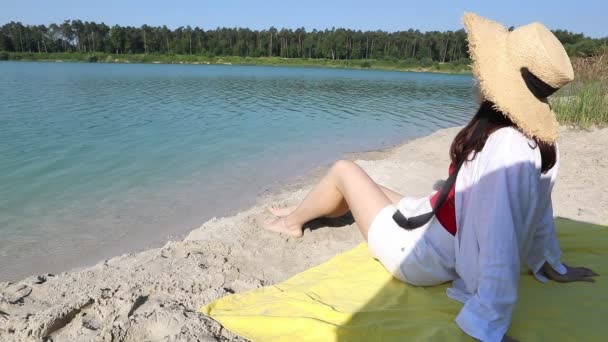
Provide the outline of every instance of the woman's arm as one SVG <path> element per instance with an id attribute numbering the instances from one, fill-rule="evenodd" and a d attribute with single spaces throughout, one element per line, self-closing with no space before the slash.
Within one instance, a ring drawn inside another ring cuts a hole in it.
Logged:
<path id="1" fill-rule="evenodd" d="M 537 225 L 533 236 L 530 250 L 527 256 L 527 264 L 537 280 L 544 283 L 548 280 L 543 271 L 544 264 L 550 265 L 556 274 L 566 274 L 567 270 L 561 261 L 562 254 L 555 230 L 553 212 L 550 193 L 547 193 L 547 198 L 539 197 L 540 207 L 544 209 L 543 215 Z"/>
<path id="2" fill-rule="evenodd" d="M 548 208 L 538 226 L 533 239 L 532 247 L 528 255 L 528 265 L 538 281 L 545 282 L 549 279 L 559 282 L 566 282 L 581 281 L 594 282 L 593 276 L 599 275 L 587 267 L 571 267 L 561 262 L 562 253 L 559 244 L 555 230 L 552 206 L 549 198 L 549 203 Z"/>
<path id="3" fill-rule="evenodd" d="M 478 260 L 470 260 L 477 265 L 471 265 L 471 269 L 476 269 L 477 278 L 476 292 L 467 301 L 455 320 L 462 330 L 468 334 L 483 341 L 502 341 L 510 325 L 513 311 L 517 302 L 520 273 L 519 235 L 526 235 L 524 222 L 536 205 L 537 172 L 534 163 L 521 160 L 505 163 L 499 160 L 493 160 L 476 184 L 465 190 L 467 199 L 461 227 L 475 231 L 478 252 Z"/>
<path id="4" fill-rule="evenodd" d="M 541 282 L 546 282 L 547 280 L 541 269 L 545 263 L 550 264 L 557 273 L 565 274 L 567 270 L 561 262 L 562 253 L 559 244 L 555 230 L 551 193 L 557 178 L 560 163 L 559 154 L 559 148 L 556 143 L 556 162 L 552 169 L 545 174 L 541 173 L 538 185 L 538 210 L 542 215 L 535 224 L 531 246 L 527 256 L 527 264 L 537 280 Z"/>
<path id="5" fill-rule="evenodd" d="M 588 281 L 593 282 L 592 276 L 597 276 L 597 274 L 588 268 L 580 267 L 569 267 L 561 262 L 562 254 L 555 229 L 553 210 L 551 195 L 553 187 L 556 181 L 560 162 L 559 157 L 559 148 L 556 143 L 556 163 L 552 169 L 546 174 L 541 174 L 539 185 L 538 206 L 543 213 L 536 227 L 533 238 L 531 248 L 527 257 L 527 263 L 537 280 L 545 282 L 549 279 L 560 282 L 583 281 Z"/>
<path id="6" fill-rule="evenodd" d="M 520 261 L 526 255 L 520 255 L 528 239 L 532 238 L 532 228 L 538 219 L 533 216 L 537 208 L 539 172 L 536 153 L 518 132 L 510 130 L 497 131 L 488 140 L 484 149 L 471 166 L 471 174 L 475 175 L 476 182 L 468 188 L 459 190 L 461 200 L 458 221 L 460 243 L 458 248 L 467 250 L 472 249 L 477 251 L 469 253 L 459 253 L 461 259 L 457 261 L 457 270 L 465 282 L 466 290 L 473 294 L 466 301 L 456 320 L 460 328 L 469 335 L 483 341 L 496 341 L 509 340 L 506 336 L 517 300 L 521 266 Z M 463 260 L 468 254 L 475 258 Z"/>

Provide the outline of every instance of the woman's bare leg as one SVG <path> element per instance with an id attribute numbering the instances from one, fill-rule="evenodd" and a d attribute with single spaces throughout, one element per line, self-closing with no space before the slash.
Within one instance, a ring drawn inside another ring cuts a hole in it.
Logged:
<path id="1" fill-rule="evenodd" d="M 351 161 L 340 160 L 334 164 L 328 172 L 320 181 L 307 195 L 300 205 L 289 215 L 265 222 L 265 228 L 294 236 L 302 236 L 302 226 L 307 222 L 313 219 L 330 215 L 335 215 L 344 211 L 346 206 L 350 210 L 362 234 L 366 240 L 370 224 L 378 212 L 387 205 L 392 204 L 391 200 L 383 191 L 358 165 Z"/>
<path id="2" fill-rule="evenodd" d="M 378 185 L 386 196 L 390 199 L 393 204 L 398 204 L 398 203 L 404 196 L 384 186 L 378 184 Z"/>
<path id="3" fill-rule="evenodd" d="M 276 216 L 281 217 L 287 216 L 293 212 L 298 206 L 294 206 L 282 207 L 274 205 L 275 206 L 267 207 L 268 211 Z M 377 185 L 390 200 L 393 204 L 397 204 L 404 196 L 382 185 L 376 183 Z M 328 217 L 338 217 L 343 215 L 347 213 L 350 209 L 344 199 L 338 209 L 333 213 L 325 216 Z"/>

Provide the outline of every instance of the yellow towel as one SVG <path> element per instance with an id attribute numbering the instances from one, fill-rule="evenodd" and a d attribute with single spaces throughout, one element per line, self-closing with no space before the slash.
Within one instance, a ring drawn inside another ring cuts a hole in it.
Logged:
<path id="1" fill-rule="evenodd" d="M 472 341 L 470 337 L 460 331 L 454 320 L 463 304 L 447 297 L 445 291 L 449 284 L 432 287 L 416 287 L 407 285 L 392 278 L 382 265 L 371 257 L 365 243 L 333 258 L 325 263 L 298 274 L 282 283 L 224 297 L 204 306 L 201 311 L 219 322 L 227 329 L 253 341 L 401 341 L 405 340 Z M 520 296 L 508 335 L 523 341 L 608 341 L 608 268 L 608 227 L 558 219 L 556 223 L 565 263 L 589 267 L 603 276 L 596 277 L 596 283 L 583 282 L 564 284 L 553 282 L 542 284 L 536 281 L 531 274 L 523 274 L 520 285 Z"/>

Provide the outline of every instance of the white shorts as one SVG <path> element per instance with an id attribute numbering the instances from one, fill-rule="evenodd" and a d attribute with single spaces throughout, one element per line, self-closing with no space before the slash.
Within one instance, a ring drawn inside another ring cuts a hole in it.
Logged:
<path id="1" fill-rule="evenodd" d="M 368 247 L 372 255 L 397 279 L 418 286 L 432 286 L 452 280 L 457 278 L 454 266 L 455 253 L 454 248 L 454 237 L 440 224 L 438 220 L 434 217 L 422 227 L 409 231 L 402 228 L 391 218 L 398 208 L 407 218 L 432 211 L 428 197 L 418 198 L 404 197 L 397 205 L 391 204 L 382 209 L 373 220 L 368 231 Z"/>

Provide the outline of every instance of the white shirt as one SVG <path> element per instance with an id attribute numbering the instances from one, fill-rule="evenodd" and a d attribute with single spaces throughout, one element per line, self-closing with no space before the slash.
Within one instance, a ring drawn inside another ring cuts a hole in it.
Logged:
<path id="1" fill-rule="evenodd" d="M 489 136 L 482 150 L 473 161 L 464 163 L 457 177 L 455 199 L 457 230 L 455 240 L 455 269 L 459 277 L 447 291 L 448 296 L 463 302 L 464 306 L 455 320 L 464 332 L 483 341 L 500 341 L 508 329 L 517 299 L 520 273 L 524 264 L 533 272 L 538 280 L 545 282 L 546 278 L 539 273 L 541 266 L 547 261 L 558 273 L 565 274 L 567 270 L 561 262 L 561 252 L 555 232 L 551 199 L 551 191 L 557 174 L 559 158 L 553 168 L 544 174 L 541 173 L 541 158 L 539 149 L 534 142 L 512 127 L 497 130 Z"/>

